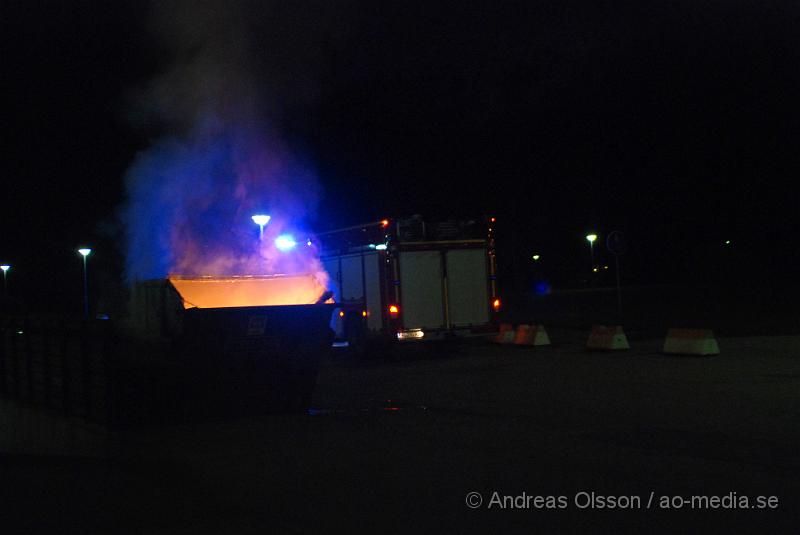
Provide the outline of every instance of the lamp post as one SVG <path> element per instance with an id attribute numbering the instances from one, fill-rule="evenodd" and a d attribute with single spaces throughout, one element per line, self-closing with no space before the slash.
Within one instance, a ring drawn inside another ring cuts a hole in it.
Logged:
<path id="1" fill-rule="evenodd" d="M 252 215 L 251 219 L 258 225 L 260 230 L 259 235 L 259 240 L 263 239 L 263 233 L 264 227 L 270 222 L 271 216 L 263 214 Z"/>
<path id="2" fill-rule="evenodd" d="M 87 320 L 89 316 L 88 291 L 87 263 L 87 257 L 93 251 L 89 248 L 79 248 L 78 253 L 83 257 L 83 268 L 84 290 L 84 315 Z"/>
<path id="3" fill-rule="evenodd" d="M 593 247 L 593 244 L 597 238 L 596 234 L 592 233 L 585 236 L 590 245 L 590 254 L 591 262 L 592 274 L 594 271 Z"/>
<path id="4" fill-rule="evenodd" d="M 6 297 L 8 296 L 7 279 L 7 274 L 8 270 L 12 267 L 9 265 L 0 265 L 0 271 L 1 269 L 3 273 L 4 285 L 4 296 Z"/>

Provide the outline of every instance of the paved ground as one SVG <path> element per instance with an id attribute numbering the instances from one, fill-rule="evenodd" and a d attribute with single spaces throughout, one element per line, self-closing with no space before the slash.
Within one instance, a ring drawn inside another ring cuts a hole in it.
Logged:
<path id="1" fill-rule="evenodd" d="M 172 427 L 118 438 L 113 460 L 10 455 L 0 458 L 2 516 L 20 527 L 19 532 L 228 533 L 302 533 L 311 531 L 430 532 L 532 532 L 721 531 L 796 532 L 800 502 L 800 336 L 720 338 L 721 356 L 702 358 L 660 356 L 660 340 L 633 340 L 631 351 L 615 354 L 583 352 L 584 332 L 550 330 L 553 346 L 545 348 L 500 347 L 479 341 L 408 346 L 365 362 L 338 353 L 324 363 L 311 414 Z M 664 496 L 726 496 L 729 501 L 734 493 L 739 506 L 743 497 L 776 496 L 777 509 L 659 509 Z M 513 509 L 489 506 L 495 491 L 502 496 L 563 496 L 564 510 Z M 590 494 L 628 497 L 642 508 L 609 510 L 577 508 Z M 480 492 L 484 504 L 473 510 L 465 504 L 468 492 Z"/>

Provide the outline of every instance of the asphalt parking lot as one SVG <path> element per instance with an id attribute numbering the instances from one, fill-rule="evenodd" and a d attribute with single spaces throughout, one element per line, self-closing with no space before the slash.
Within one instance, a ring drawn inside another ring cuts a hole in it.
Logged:
<path id="1" fill-rule="evenodd" d="M 337 352 L 323 362 L 310 414 L 286 415 L 155 429 L 119 438 L 118 456 L 108 460 L 5 457 L 3 501 L 18 518 L 23 531 L 163 533 L 301 533 L 336 529 L 380 531 L 385 533 L 535 531 L 551 532 L 650 531 L 726 531 L 743 529 L 793 533 L 800 503 L 800 456 L 798 450 L 800 402 L 800 336 L 719 338 L 721 354 L 710 358 L 660 355 L 661 339 L 632 339 L 630 351 L 610 354 L 584 351 L 585 332 L 564 329 L 551 331 L 552 347 L 507 347 L 476 339 L 404 346 L 365 360 Z"/>

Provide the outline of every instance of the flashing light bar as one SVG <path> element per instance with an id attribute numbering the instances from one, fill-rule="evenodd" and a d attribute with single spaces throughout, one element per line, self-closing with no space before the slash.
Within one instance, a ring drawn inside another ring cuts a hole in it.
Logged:
<path id="1" fill-rule="evenodd" d="M 276 247 L 281 251 L 285 252 L 291 250 L 298 244 L 291 235 L 285 234 L 277 237 L 275 243 Z"/>

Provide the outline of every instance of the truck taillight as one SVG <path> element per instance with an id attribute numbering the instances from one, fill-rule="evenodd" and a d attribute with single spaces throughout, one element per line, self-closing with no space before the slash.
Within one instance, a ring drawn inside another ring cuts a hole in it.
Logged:
<path id="1" fill-rule="evenodd" d="M 391 318 L 397 318 L 399 313 L 399 307 L 396 305 L 390 305 L 388 309 Z"/>
<path id="2" fill-rule="evenodd" d="M 384 229 L 385 228 L 389 226 L 389 220 L 387 219 L 385 219 L 381 221 L 381 225 Z"/>
<path id="3" fill-rule="evenodd" d="M 501 299 L 497 298 L 493 300 L 492 304 L 492 308 L 494 312 L 498 312 L 501 308 Z"/>

